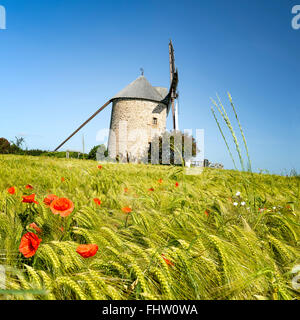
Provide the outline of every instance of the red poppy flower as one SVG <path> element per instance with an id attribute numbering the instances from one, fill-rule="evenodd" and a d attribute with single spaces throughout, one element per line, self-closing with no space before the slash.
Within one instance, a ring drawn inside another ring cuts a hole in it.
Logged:
<path id="1" fill-rule="evenodd" d="M 64 182 L 65 180 L 65 178 L 63 176 L 61 179 L 61 182 Z"/>
<path id="2" fill-rule="evenodd" d="M 101 204 L 101 200 L 97 198 L 94 198 L 93 200 L 96 204 L 100 206 Z"/>
<path id="3" fill-rule="evenodd" d="M 132 209 L 128 207 L 126 207 L 122 208 L 122 210 L 123 212 L 128 214 L 129 213 L 133 210 Z"/>
<path id="4" fill-rule="evenodd" d="M 102 165 L 98 165 L 98 169 L 102 170 L 101 169 L 103 168 Z"/>
<path id="5" fill-rule="evenodd" d="M 205 210 L 204 214 L 207 216 L 209 216 L 209 211 L 207 210 Z"/>
<path id="6" fill-rule="evenodd" d="M 130 190 L 128 188 L 124 188 L 124 192 L 126 193 Z"/>
<path id="7" fill-rule="evenodd" d="M 51 211 L 55 214 L 60 214 L 61 217 L 66 217 L 72 213 L 74 209 L 74 205 L 72 201 L 66 198 L 57 198 L 51 202 L 50 207 Z"/>
<path id="8" fill-rule="evenodd" d="M 179 183 L 177 181 L 175 184 L 175 187 L 178 187 L 179 185 Z"/>
<path id="9" fill-rule="evenodd" d="M 164 181 L 160 178 L 158 181 L 159 184 L 160 182 L 160 184 Z"/>
<path id="10" fill-rule="evenodd" d="M 173 263 L 168 259 L 163 255 L 165 254 L 162 254 L 162 258 L 163 258 L 167 265 L 174 266 L 174 263 Z"/>
<path id="11" fill-rule="evenodd" d="M 36 202 L 35 199 L 35 194 L 31 194 L 33 195 L 23 196 L 22 195 L 23 200 L 21 201 L 24 203 L 34 203 L 38 204 L 37 200 Z"/>
<path id="12" fill-rule="evenodd" d="M 29 258 L 33 256 L 36 252 L 42 239 L 39 239 L 37 235 L 36 234 L 32 232 L 29 232 L 22 236 L 21 242 L 19 247 L 19 251 L 27 258 Z"/>
<path id="13" fill-rule="evenodd" d="M 45 205 L 49 207 L 52 202 L 53 201 L 59 198 L 55 195 L 53 194 L 48 195 L 43 201 Z"/>
<path id="14" fill-rule="evenodd" d="M 98 246 L 95 244 L 82 244 L 77 247 L 76 252 L 82 256 L 84 258 L 88 258 L 93 256 L 97 253 L 98 249 Z"/>
<path id="15" fill-rule="evenodd" d="M 36 233 L 40 233 L 43 231 L 35 224 L 37 223 L 32 223 L 28 226 L 31 228 L 35 230 L 36 231 L 38 232 Z"/>
<path id="16" fill-rule="evenodd" d="M 14 187 L 11 187 L 7 190 L 8 192 L 9 193 L 12 195 L 15 194 L 16 191 Z"/>
<path id="17" fill-rule="evenodd" d="M 63 232 L 64 232 L 64 228 L 62 227 L 60 227 L 60 231 Z"/>
<path id="18" fill-rule="evenodd" d="M 152 188 L 148 189 L 148 190 L 153 192 L 154 190 L 154 188 Z"/>
<path id="19" fill-rule="evenodd" d="M 32 187 L 29 183 L 28 186 L 27 184 L 25 188 L 31 190 L 33 189 L 33 185 Z"/>

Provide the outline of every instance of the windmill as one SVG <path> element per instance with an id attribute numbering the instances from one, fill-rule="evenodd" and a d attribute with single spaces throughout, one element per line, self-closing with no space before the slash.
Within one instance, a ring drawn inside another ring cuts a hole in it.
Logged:
<path id="1" fill-rule="evenodd" d="M 172 108 L 173 129 L 178 131 L 178 104 L 177 106 L 178 94 L 177 90 L 178 82 L 178 71 L 175 67 L 174 51 L 172 42 L 170 39 L 169 48 L 170 80 L 170 88 L 156 87 L 151 86 L 151 85 L 144 76 L 144 70 L 141 68 L 142 75 L 99 108 L 95 113 L 82 124 L 66 139 L 53 151 L 57 151 L 59 149 L 95 117 L 111 103 L 113 103 L 111 122 L 111 126 L 114 119 L 113 116 L 114 111 L 117 107 L 118 101 L 127 99 L 132 104 L 132 110 L 137 106 L 133 105 L 138 101 L 143 100 L 143 109 L 148 104 L 148 108 L 151 112 L 149 113 L 147 121 L 151 118 L 152 124 L 160 128 L 161 132 L 165 127 L 165 123 L 166 119 L 162 119 L 167 117 L 170 108 Z M 123 112 L 127 112 L 126 117 L 131 113 L 127 110 Z M 149 123 L 145 123 L 144 127 L 149 126 Z M 155 109 L 152 108 L 151 104 L 155 105 Z M 157 103 L 159 103 L 160 108 L 157 108 Z M 149 141 L 145 141 L 145 144 L 148 145 Z M 161 110 L 165 108 L 165 113 Z M 133 113 L 134 117 L 138 114 Z M 165 116 L 160 115 L 165 114 Z M 159 112 L 156 110 L 159 109 Z"/>

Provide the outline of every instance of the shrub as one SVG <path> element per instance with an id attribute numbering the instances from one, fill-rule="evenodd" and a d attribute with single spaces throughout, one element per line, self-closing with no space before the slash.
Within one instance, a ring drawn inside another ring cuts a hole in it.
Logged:
<path id="1" fill-rule="evenodd" d="M 40 156 L 46 153 L 45 151 L 37 149 L 33 149 L 31 150 L 22 150 L 22 154 L 27 155 L 36 156 Z"/>
<path id="2" fill-rule="evenodd" d="M 15 144 L 11 144 L 9 149 L 9 153 L 12 154 L 23 154 L 23 150 L 16 145 Z"/>
<path id="3" fill-rule="evenodd" d="M 10 144 L 8 140 L 4 138 L 0 138 L 0 154 L 8 154 L 10 151 Z"/>

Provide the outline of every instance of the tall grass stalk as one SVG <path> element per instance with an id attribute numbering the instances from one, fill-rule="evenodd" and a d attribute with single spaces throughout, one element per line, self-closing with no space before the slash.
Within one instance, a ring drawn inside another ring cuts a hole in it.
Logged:
<path id="1" fill-rule="evenodd" d="M 241 150 L 236 134 L 230 121 L 227 113 L 225 108 L 222 103 L 218 95 L 217 94 L 218 103 L 213 99 L 211 97 L 211 100 L 214 106 L 215 106 L 222 117 L 232 136 L 240 162 L 242 171 L 245 171 L 244 161 L 242 155 Z M 240 122 L 234 105 L 230 93 L 228 93 L 228 97 L 232 108 L 239 127 L 243 140 L 247 156 L 248 162 L 248 172 L 252 172 L 251 162 L 245 136 Z M 227 142 L 223 132 L 221 132 L 219 123 L 214 112 L 213 113 L 214 117 L 217 124 L 224 140 L 227 148 L 230 154 L 231 158 L 233 158 L 231 153 Z M 212 112 L 213 111 L 213 107 L 211 107 Z"/>
<path id="2" fill-rule="evenodd" d="M 251 162 L 249 154 L 248 148 L 245 137 L 243 130 L 238 117 L 235 107 L 233 103 L 232 97 L 230 93 L 228 91 L 228 97 L 233 110 L 237 121 L 239 126 L 240 130 L 243 140 L 246 151 L 247 156 L 248 160 L 248 171 L 252 172 Z"/>
<path id="3" fill-rule="evenodd" d="M 236 150 L 238 154 L 242 170 L 243 172 L 244 170 L 244 164 L 239 145 L 235 132 L 232 126 L 226 111 L 218 95 L 217 96 L 219 105 L 217 104 L 215 100 L 211 99 L 211 100 L 221 115 L 231 133 L 234 143 L 236 147 Z M 221 110 L 220 108 L 221 106 Z"/>
<path id="4" fill-rule="evenodd" d="M 221 127 L 217 118 L 214 111 L 213 107 L 211 107 L 211 110 L 215 120 L 218 126 L 220 132 L 226 145 L 226 146 L 231 158 L 234 165 L 234 167 L 237 171 L 237 169 L 233 156 L 231 152 L 228 144 L 222 129 L 221 128 Z"/>

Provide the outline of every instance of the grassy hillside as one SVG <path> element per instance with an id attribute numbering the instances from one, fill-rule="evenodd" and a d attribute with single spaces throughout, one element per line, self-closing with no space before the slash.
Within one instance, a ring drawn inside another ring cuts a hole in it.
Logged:
<path id="1" fill-rule="evenodd" d="M 300 180 L 296 177 L 286 177 L 208 169 L 198 176 L 185 175 L 181 168 L 176 167 L 123 164 L 104 164 L 100 170 L 97 162 L 90 161 L 14 156 L 0 156 L 0 263 L 6 267 L 6 291 L 1 291 L 1 299 L 214 299 L 298 299 L 300 294 L 292 286 L 292 268 L 300 262 L 299 240 L 300 236 Z M 42 202 L 49 193 L 69 199 L 74 203 L 74 211 L 67 218 L 56 215 Z M 19 251 L 21 237 L 28 232 L 34 232 L 42 240 L 32 258 L 26 258 Z M 99 249 L 95 256 L 85 259 L 75 251 L 79 244 L 97 244 Z M 22 203 L 22 196 L 34 194 L 38 203 Z M 28 225 L 34 222 L 42 230 L 37 231 Z M 123 213 L 124 206 L 133 209 L 130 213 Z M 94 197 L 102 200 L 100 205 L 93 202 Z M 13 195 L 7 191 L 12 186 L 16 191 Z M 29 183 L 34 189 L 25 189 Z"/>

